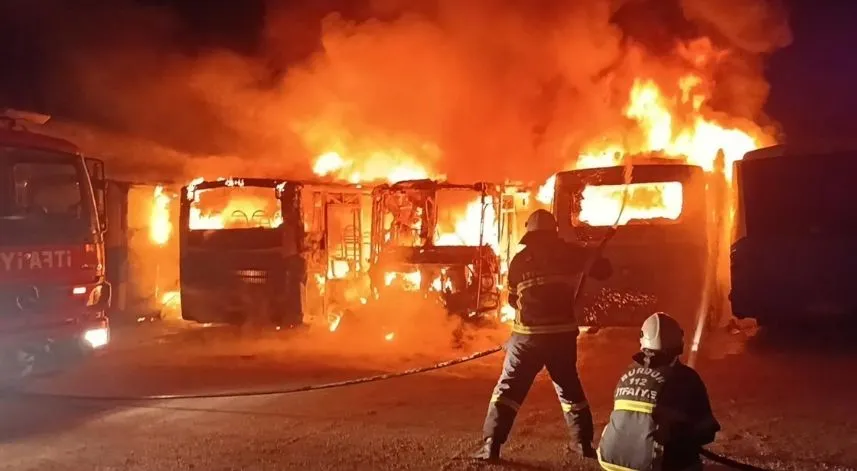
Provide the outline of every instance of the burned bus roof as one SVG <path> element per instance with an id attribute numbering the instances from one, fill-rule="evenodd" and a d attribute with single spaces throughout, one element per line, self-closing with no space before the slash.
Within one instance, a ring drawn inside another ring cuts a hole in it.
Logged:
<path id="1" fill-rule="evenodd" d="M 836 155 L 857 155 L 857 146 L 851 145 L 823 144 L 821 145 L 776 145 L 762 148 L 748 152 L 744 156 L 744 161 L 781 157 L 796 157 L 800 158 L 809 157 L 820 157 Z"/>
<path id="2" fill-rule="evenodd" d="M 647 161 L 640 163 L 635 163 L 631 166 L 633 170 L 646 168 L 649 169 L 657 168 L 664 169 L 682 168 L 701 169 L 700 166 L 672 159 L 660 159 L 656 160 L 647 159 Z M 573 174 L 575 175 L 600 173 L 616 171 L 623 172 L 626 166 L 622 165 L 615 165 L 613 166 L 597 167 L 569 170 L 558 172 L 557 175 L 564 175 Z"/>
<path id="3" fill-rule="evenodd" d="M 225 187 L 240 186 L 266 187 L 275 188 L 282 185 L 286 185 L 298 187 L 318 187 L 335 189 L 338 191 L 345 191 L 349 190 L 366 192 L 371 189 L 371 186 L 360 184 L 311 180 L 285 179 L 260 178 L 252 177 L 248 178 L 238 177 L 230 177 L 228 178 L 220 178 L 213 180 L 196 180 L 185 186 L 195 189 L 207 189 Z"/>
<path id="4" fill-rule="evenodd" d="M 672 179 L 686 177 L 704 173 L 701 166 L 683 163 L 650 163 L 633 165 L 631 180 L 636 181 L 658 181 L 665 178 Z M 560 172 L 557 175 L 557 180 L 563 182 L 580 182 L 597 179 L 606 184 L 621 184 L 624 180 L 625 166 L 612 166 L 595 168 L 579 169 Z"/>
<path id="5" fill-rule="evenodd" d="M 497 185 L 485 182 L 477 182 L 470 184 L 457 184 L 444 181 L 424 179 L 418 180 L 405 180 L 390 184 L 383 184 L 376 187 L 379 189 L 402 190 L 440 190 L 444 189 L 457 190 L 486 191 L 493 187 L 497 188 L 501 185 Z"/>

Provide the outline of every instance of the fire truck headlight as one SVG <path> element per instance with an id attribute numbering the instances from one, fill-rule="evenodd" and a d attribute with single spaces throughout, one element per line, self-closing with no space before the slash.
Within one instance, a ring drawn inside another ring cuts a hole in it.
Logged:
<path id="1" fill-rule="evenodd" d="M 83 336 L 83 340 L 93 349 L 97 349 L 106 346 L 109 342 L 109 332 L 108 328 L 97 328 L 86 331 Z"/>

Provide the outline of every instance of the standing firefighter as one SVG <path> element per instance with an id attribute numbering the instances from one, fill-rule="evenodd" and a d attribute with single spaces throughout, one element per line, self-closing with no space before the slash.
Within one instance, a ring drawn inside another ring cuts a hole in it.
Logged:
<path id="1" fill-rule="evenodd" d="M 663 313 L 655 313 L 644 322 L 641 333 L 641 352 L 635 355 L 629 369 L 620 379 L 615 392 L 614 409 L 602 436 L 598 451 L 598 460 L 605 471 L 689 471 L 702 469 L 699 454 L 701 447 L 713 441 L 720 426 L 713 416 L 705 386 L 699 375 L 693 369 L 678 361 L 683 349 L 683 330 L 673 318 Z"/>
<path id="2" fill-rule="evenodd" d="M 592 261 L 591 275 L 599 279 L 605 279 L 611 275 L 610 263 L 599 257 L 594 261 L 587 250 L 564 242 L 559 236 L 556 220 L 547 210 L 537 210 L 527 219 L 526 232 L 520 243 L 526 246 L 509 264 L 509 302 L 516 310 L 513 332 L 506 346 L 507 351 L 502 372 L 490 402 L 483 430 L 484 441 L 481 447 L 473 456 L 483 460 L 498 460 L 501 446 L 507 439 L 518 411 L 538 373 L 546 367 L 553 381 L 571 436 L 571 450 L 587 457 L 596 457 L 592 447 L 593 431 L 592 416 L 576 368 L 578 326 L 574 311 L 575 298 L 584 276 Z"/>

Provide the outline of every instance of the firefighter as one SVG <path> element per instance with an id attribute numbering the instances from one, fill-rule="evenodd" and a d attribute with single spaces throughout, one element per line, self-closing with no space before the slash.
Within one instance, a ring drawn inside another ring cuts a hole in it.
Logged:
<path id="1" fill-rule="evenodd" d="M 683 351 L 683 331 L 677 322 L 667 314 L 655 313 L 644 322 L 641 331 L 641 351 L 633 356 L 633 362 L 626 373 L 621 376 L 614 395 L 614 409 L 602 435 L 598 450 L 598 460 L 605 471 L 633 470 L 642 471 L 689 471 L 702 469 L 699 453 L 702 446 L 712 442 L 720 426 L 713 416 L 705 385 L 696 371 L 680 362 L 679 357 Z"/>
<path id="2" fill-rule="evenodd" d="M 588 270 L 593 277 L 604 280 L 611 275 L 610 263 L 599 256 L 595 261 L 588 250 L 564 242 L 559 236 L 556 220 L 550 212 L 537 209 L 526 221 L 526 233 L 520 243 L 526 247 L 511 260 L 508 276 L 509 290 L 509 304 L 517 310 L 511 337 L 506 346 L 506 354 L 501 375 L 491 398 L 483 430 L 483 442 L 472 458 L 493 461 L 498 460 L 500 448 L 507 439 L 516 416 L 537 374 L 546 367 L 555 387 L 571 437 L 571 450 L 594 459 L 592 416 L 576 368 L 578 326 L 575 318 L 574 304 L 584 273 Z"/>

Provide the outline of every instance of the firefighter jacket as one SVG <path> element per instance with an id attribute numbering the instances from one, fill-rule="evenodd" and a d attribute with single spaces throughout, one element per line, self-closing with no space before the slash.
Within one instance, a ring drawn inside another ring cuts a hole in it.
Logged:
<path id="1" fill-rule="evenodd" d="M 670 471 L 686 469 L 700 464 L 699 449 L 712 441 L 720 426 L 713 416 L 705 386 L 698 374 L 691 368 L 680 363 L 677 358 L 650 352 L 642 352 L 634 356 L 634 361 L 626 373 L 621 377 L 614 394 L 614 409 L 604 430 L 598 450 L 598 460 L 605 471 Z"/>
<path id="2" fill-rule="evenodd" d="M 576 331 L 578 327 L 574 311 L 574 304 L 584 273 L 590 266 L 592 254 L 590 250 L 564 242 L 555 232 L 534 232 L 526 235 L 521 242 L 527 246 L 511 260 L 508 273 L 509 295 L 509 304 L 516 309 L 516 317 L 513 326 L 513 331 L 520 334 L 546 334 Z M 600 258 L 590 269 L 590 275 L 599 279 L 606 279 L 611 275 L 610 263 Z"/>

